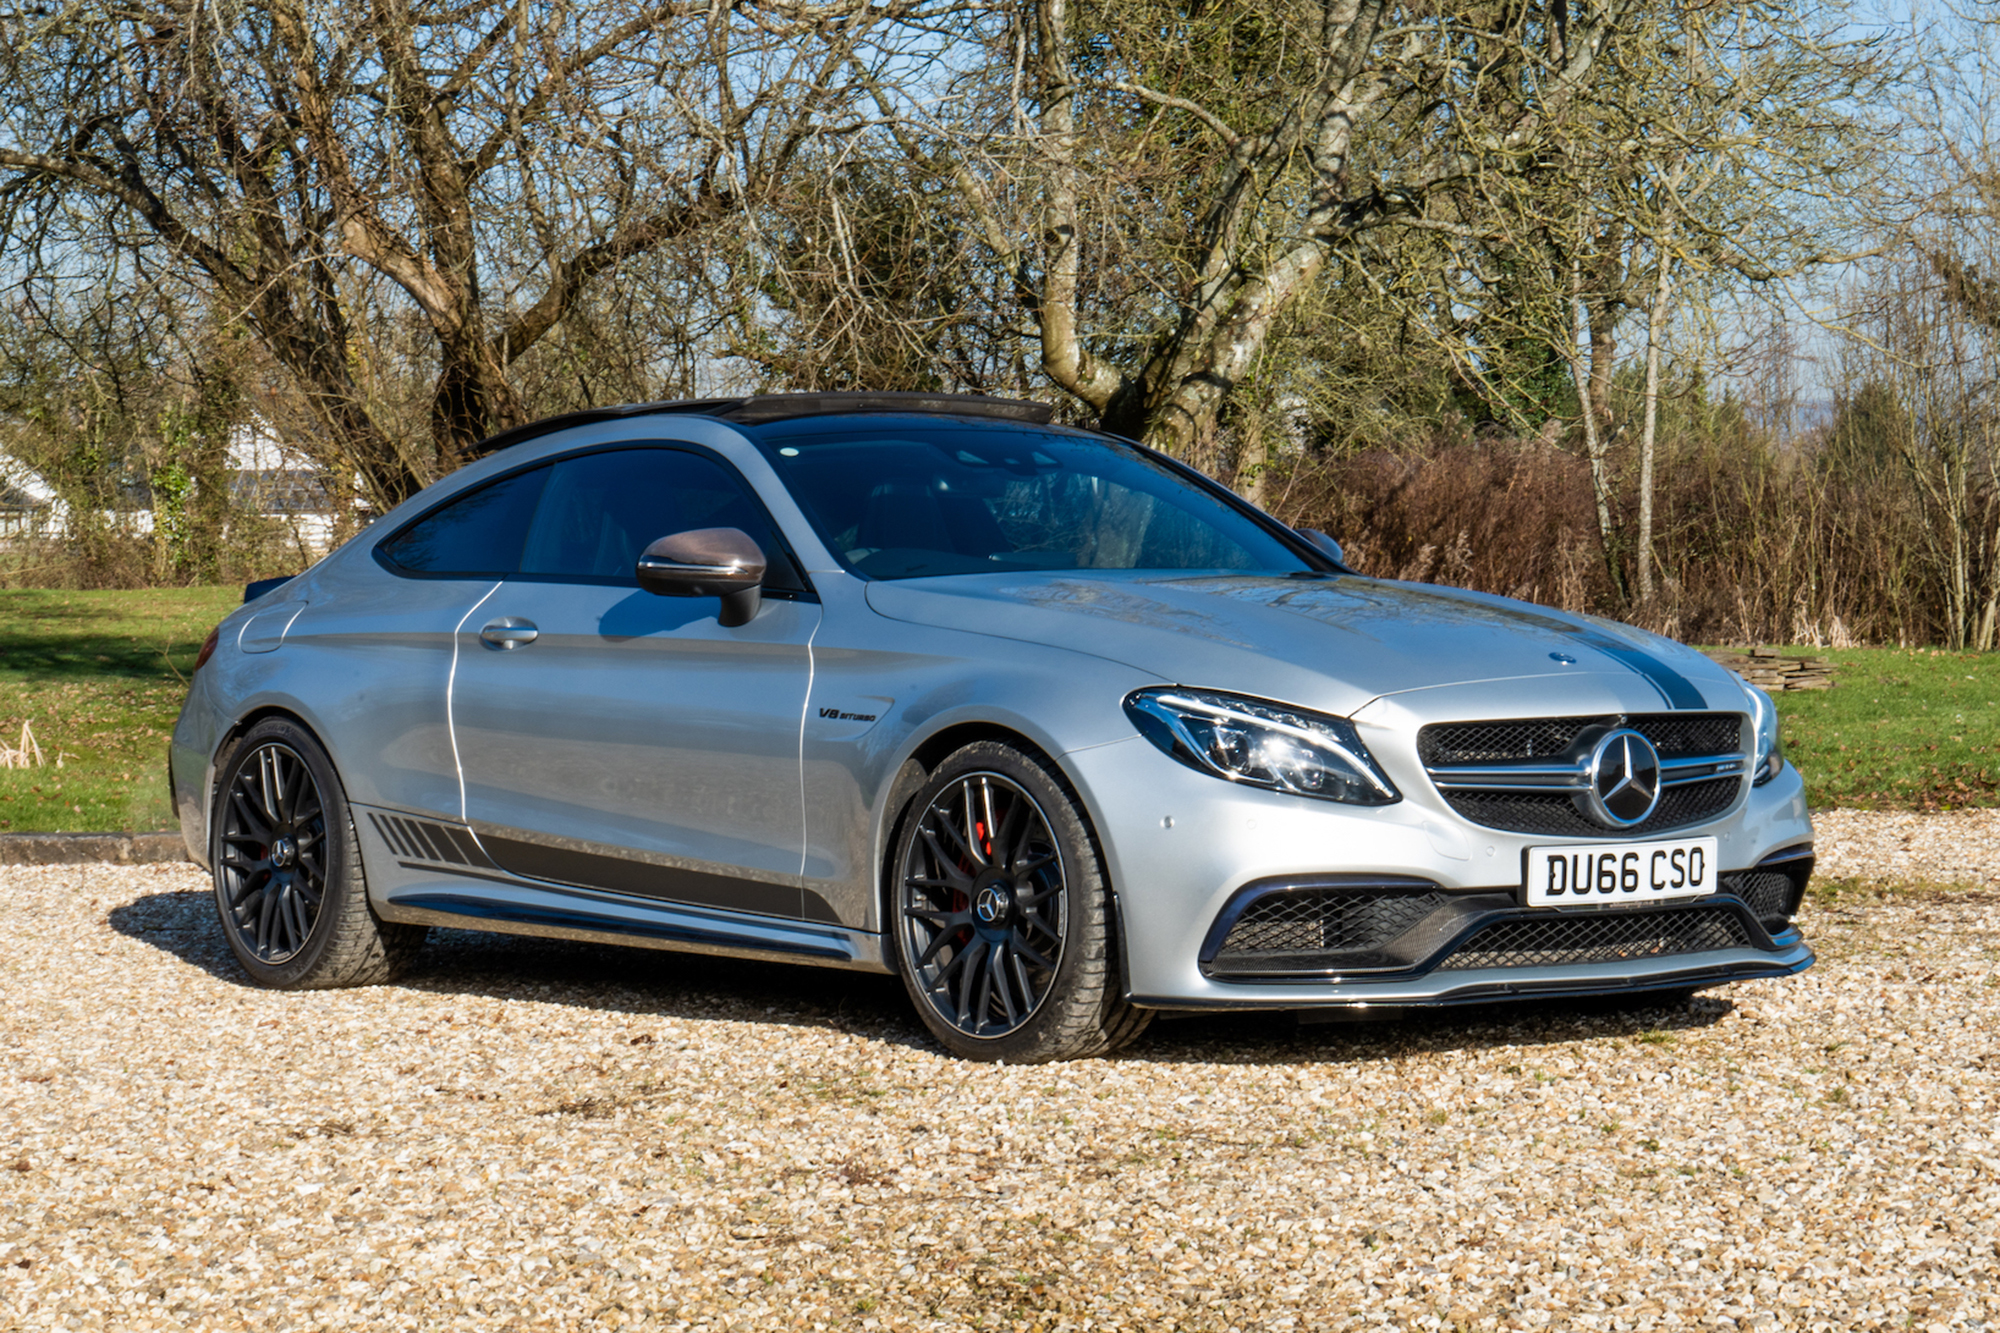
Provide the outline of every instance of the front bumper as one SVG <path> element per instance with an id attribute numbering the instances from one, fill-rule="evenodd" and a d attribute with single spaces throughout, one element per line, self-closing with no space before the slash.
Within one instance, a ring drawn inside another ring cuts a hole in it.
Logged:
<path id="1" fill-rule="evenodd" d="M 1517 898 L 1526 848 L 1584 841 L 1507 833 L 1467 824 L 1427 792 L 1410 790 L 1396 805 L 1367 809 L 1243 788 L 1185 769 L 1138 738 L 1068 754 L 1063 759 L 1097 821 L 1117 899 L 1127 989 L 1133 1004 L 1164 1009 L 1301 1009 L 1443 1005 L 1538 995 L 1577 995 L 1692 988 L 1803 971 L 1815 958 L 1797 930 L 1746 891 L 1639 907 L 1522 908 Z M 1301 966 L 1253 976 L 1214 965 L 1231 908 L 1266 884 L 1309 886 L 1341 881 L 1395 883 L 1437 895 L 1417 925 L 1377 958 L 1349 956 L 1338 966 Z M 1722 819 L 1683 833 L 1716 837 L 1725 877 L 1800 849 L 1812 839 L 1800 777 L 1790 769 L 1748 795 Z M 1598 942 L 1566 953 L 1501 952 L 1485 946 L 1512 922 L 1599 922 Z M 1655 941 L 1658 931 L 1693 925 L 1685 913 L 1706 914 L 1708 935 Z M 1810 862 L 1792 866 L 1801 888 Z"/>

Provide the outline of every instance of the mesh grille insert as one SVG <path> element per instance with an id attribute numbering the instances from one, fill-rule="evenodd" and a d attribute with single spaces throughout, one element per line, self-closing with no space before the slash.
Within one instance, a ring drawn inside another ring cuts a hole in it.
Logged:
<path id="1" fill-rule="evenodd" d="M 1628 724 L 1646 737 L 1663 757 L 1673 757 L 1738 753 L 1743 749 L 1741 719 L 1734 714 L 1684 715 L 1670 714 L 1632 718 Z"/>
<path id="2" fill-rule="evenodd" d="M 1326 889 L 1273 893 L 1252 902 L 1231 929 L 1216 958 L 1218 964 L 1247 955 L 1304 952 L 1369 952 L 1388 944 L 1443 904 L 1446 896 L 1440 890 L 1414 888 Z"/>
<path id="3" fill-rule="evenodd" d="M 1581 813 L 1568 793 L 1524 790 L 1448 791 L 1442 794 L 1449 805 L 1467 820 L 1486 826 L 1529 834 L 1574 837 L 1631 837 L 1668 831 L 1718 818 L 1734 803 L 1742 785 L 1740 777 L 1730 776 L 1665 789 L 1653 814 L 1639 825 L 1627 829 L 1610 832 Z"/>
<path id="4" fill-rule="evenodd" d="M 1618 716 L 1617 715 L 1437 724 L 1420 729 L 1418 743 L 1419 758 L 1426 766 L 1499 763 L 1559 757 L 1587 729 L 1619 725 Z M 1630 715 L 1622 724 L 1645 735 L 1663 757 L 1739 753 L 1742 748 L 1740 716 L 1732 713 Z"/>
<path id="5" fill-rule="evenodd" d="M 1548 966 L 1625 961 L 1743 947 L 1751 944 L 1737 911 L 1714 906 L 1710 908 L 1615 914 L 1583 914 L 1504 921 L 1479 931 L 1440 965 L 1439 970 Z"/>
<path id="6" fill-rule="evenodd" d="M 1721 877 L 1721 889 L 1742 898 L 1759 920 L 1768 923 L 1785 923 L 1796 910 L 1797 890 L 1791 875 L 1778 871 L 1759 871 L 1754 870 Z"/>

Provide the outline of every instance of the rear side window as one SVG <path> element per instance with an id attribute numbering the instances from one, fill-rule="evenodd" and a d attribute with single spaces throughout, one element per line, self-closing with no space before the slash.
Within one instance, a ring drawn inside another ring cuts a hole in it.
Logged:
<path id="1" fill-rule="evenodd" d="M 379 553 L 402 570 L 439 576 L 499 577 L 516 572 L 535 509 L 552 469 L 543 467 L 509 477 L 456 499 L 380 544 Z"/>

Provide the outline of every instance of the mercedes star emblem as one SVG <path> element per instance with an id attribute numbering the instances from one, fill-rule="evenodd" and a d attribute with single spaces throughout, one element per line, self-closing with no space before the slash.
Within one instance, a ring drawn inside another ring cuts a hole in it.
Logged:
<path id="1" fill-rule="evenodd" d="M 1608 828 L 1627 829 L 1645 821 L 1656 809 L 1661 789 L 1660 761 L 1656 750 L 1646 737 L 1635 731 L 1623 729 L 1610 732 L 1599 740 L 1591 754 L 1585 800 L 1589 816 Z"/>

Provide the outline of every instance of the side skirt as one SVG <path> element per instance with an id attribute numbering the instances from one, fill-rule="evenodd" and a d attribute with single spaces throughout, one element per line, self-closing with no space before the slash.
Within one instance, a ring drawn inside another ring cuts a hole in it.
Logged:
<path id="1" fill-rule="evenodd" d="M 885 973 L 891 970 L 882 958 L 880 937 L 863 932 L 772 918 L 619 899 L 611 895 L 533 887 L 482 876 L 479 887 L 436 879 L 396 891 L 376 906 L 386 920 L 474 930 L 625 945 L 771 961 L 803 963 Z"/>
<path id="2" fill-rule="evenodd" d="M 471 930 L 623 945 L 885 973 L 891 972 L 880 935 L 839 925 L 522 880 L 494 865 L 463 828 L 384 812 L 356 810 L 369 877 L 371 906 L 384 920 Z"/>

